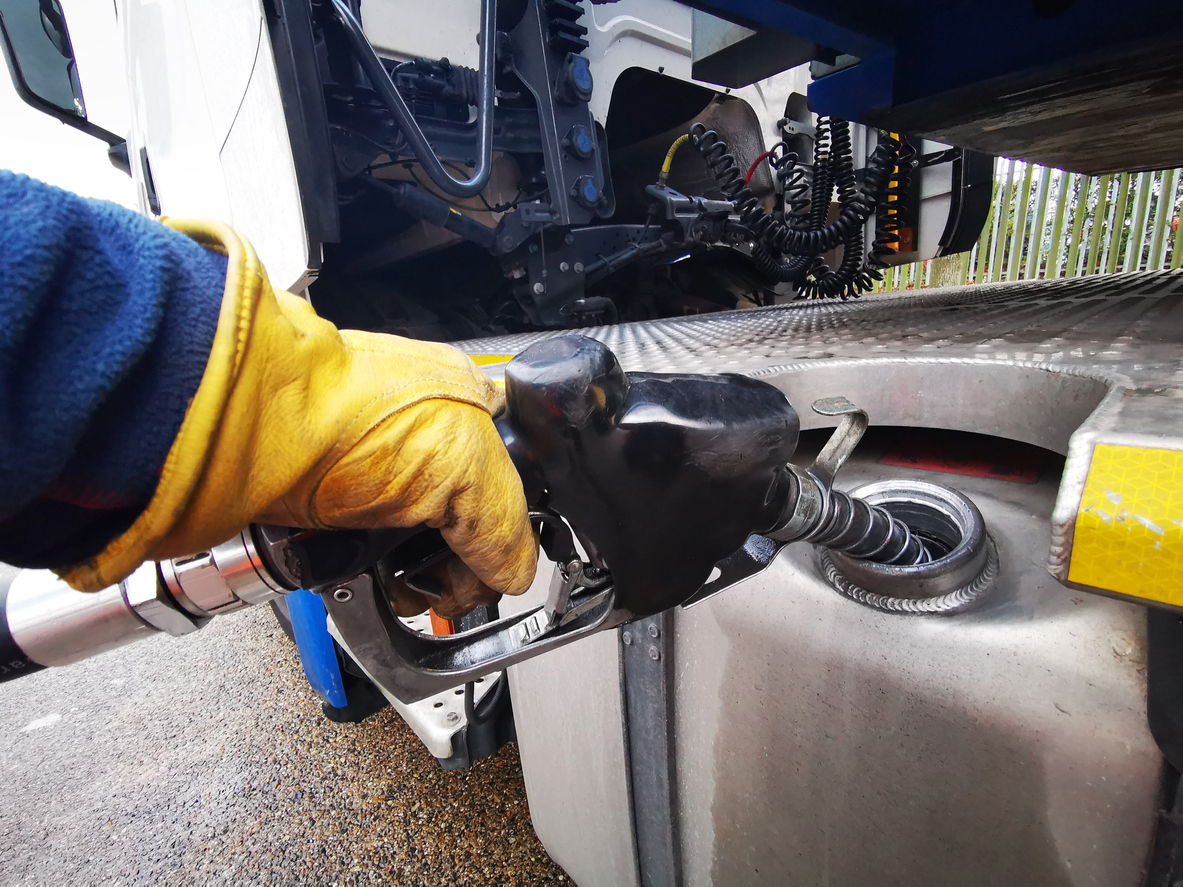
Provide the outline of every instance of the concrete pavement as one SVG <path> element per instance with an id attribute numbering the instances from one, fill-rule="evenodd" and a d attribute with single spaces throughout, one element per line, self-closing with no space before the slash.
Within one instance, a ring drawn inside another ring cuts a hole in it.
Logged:
<path id="1" fill-rule="evenodd" d="M 545 854 L 531 827 L 515 745 L 467 770 L 445 773 L 389 707 L 363 724 L 340 725 L 327 721 L 302 676 L 295 651 L 265 606 L 215 620 L 198 634 L 183 638 L 157 637 L 70 667 L 40 673 L 0 687 L 0 880 L 0 884 L 294 884 L 523 885 L 570 882 Z"/>

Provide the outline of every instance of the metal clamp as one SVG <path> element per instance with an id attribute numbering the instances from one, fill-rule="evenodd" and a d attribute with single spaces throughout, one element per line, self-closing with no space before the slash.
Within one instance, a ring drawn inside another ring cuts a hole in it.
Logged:
<path id="1" fill-rule="evenodd" d="M 816 128 L 812 124 L 786 117 L 778 120 L 777 125 L 778 130 L 782 133 L 782 137 L 787 137 L 799 135 L 814 139 L 816 136 Z"/>
<path id="2" fill-rule="evenodd" d="M 564 625 L 601 603 L 607 597 L 608 591 L 581 600 L 577 606 L 571 606 L 571 593 L 579 589 L 591 589 L 602 588 L 610 583 L 612 575 L 585 564 L 577 558 L 562 564 L 557 564 L 546 604 L 523 621 L 521 625 L 521 638 L 523 643 L 531 643 Z"/>
<path id="3" fill-rule="evenodd" d="M 156 563 L 148 562 L 141 565 L 119 585 L 126 604 L 138 617 L 151 626 L 172 636 L 179 636 L 200 630 L 205 619 L 181 610 L 169 599 L 158 576 Z"/>
<path id="4" fill-rule="evenodd" d="M 160 562 L 160 573 L 172 596 L 191 615 L 201 618 L 233 611 L 280 596 L 288 591 L 273 578 L 257 552 L 249 528 L 230 540 L 206 551 L 187 557 Z"/>

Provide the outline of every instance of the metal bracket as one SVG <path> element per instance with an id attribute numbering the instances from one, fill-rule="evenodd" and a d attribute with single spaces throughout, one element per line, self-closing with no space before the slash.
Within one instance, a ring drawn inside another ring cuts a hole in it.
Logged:
<path id="1" fill-rule="evenodd" d="M 869 415 L 843 396 L 818 399 L 812 405 L 812 410 L 822 416 L 842 416 L 841 422 L 808 470 L 830 487 L 837 473 L 859 443 L 869 425 Z"/>
<path id="2" fill-rule="evenodd" d="M 555 221 L 551 205 L 538 202 L 522 203 L 515 209 L 505 214 L 498 223 L 494 237 L 494 249 L 497 254 L 504 255 L 512 252 L 533 235 Z"/>
<path id="3" fill-rule="evenodd" d="M 768 568 L 786 542 L 773 540 L 761 535 L 753 535 L 748 538 L 743 547 L 717 563 L 710 577 L 689 599 L 682 604 L 682 608 L 689 608 L 725 590 L 762 572 Z"/>
<path id="4" fill-rule="evenodd" d="M 566 103 L 557 99 L 555 93 L 565 54 L 553 48 L 550 41 L 550 17 L 542 0 L 528 0 L 524 15 L 508 36 L 512 46 L 511 67 L 537 101 L 544 153 L 546 177 L 555 224 L 562 226 L 585 225 L 596 216 L 595 210 L 574 199 L 569 189 L 582 177 L 590 178 L 602 194 L 604 186 L 597 149 L 584 158 L 566 150 L 562 143 L 574 126 L 579 125 L 590 133 L 595 132 L 595 122 L 585 101 Z"/>
<path id="5" fill-rule="evenodd" d="M 793 136 L 798 135 L 807 137 L 813 140 L 816 136 L 816 129 L 812 124 L 785 117 L 779 120 L 776 127 L 786 136 Z"/>
<path id="6" fill-rule="evenodd" d="M 674 615 L 668 611 L 624 625 L 620 632 L 623 702 L 627 717 L 627 740 L 630 792 L 641 887 L 680 887 L 683 881 L 677 795 L 676 751 L 673 733 L 674 682 L 673 641 Z"/>
<path id="7" fill-rule="evenodd" d="M 592 575 L 585 572 L 585 565 L 577 558 L 556 566 L 547 600 L 543 608 L 534 613 L 522 623 L 522 642 L 527 644 L 549 634 L 600 603 L 606 597 L 608 590 L 580 601 L 577 606 L 571 606 L 571 595 L 574 590 L 602 588 L 611 582 L 611 575 L 605 572 L 598 575 Z"/>
<path id="8" fill-rule="evenodd" d="M 842 420 L 812 464 L 804 470 L 792 465 L 786 467 L 797 477 L 798 495 L 792 518 L 787 523 L 770 534 L 778 541 L 793 541 L 803 536 L 828 509 L 831 488 L 836 474 L 854 450 L 869 425 L 869 415 L 843 396 L 818 399 L 811 406 L 818 415 L 841 416 Z"/>

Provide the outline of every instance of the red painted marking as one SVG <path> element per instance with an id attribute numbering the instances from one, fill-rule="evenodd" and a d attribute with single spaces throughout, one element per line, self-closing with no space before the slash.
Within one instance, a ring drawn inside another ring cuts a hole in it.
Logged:
<path id="1" fill-rule="evenodd" d="M 1049 460 L 1050 454 L 1026 445 L 990 437 L 959 435 L 952 437 L 939 433 L 927 432 L 923 435 L 912 435 L 900 441 L 878 460 L 879 464 L 967 476 L 990 478 L 1011 482 L 1035 484 Z"/>

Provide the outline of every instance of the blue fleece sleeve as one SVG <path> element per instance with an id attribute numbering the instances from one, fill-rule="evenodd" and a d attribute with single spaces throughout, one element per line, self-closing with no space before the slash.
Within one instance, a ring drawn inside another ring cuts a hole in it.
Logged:
<path id="1" fill-rule="evenodd" d="M 94 555 L 132 523 L 151 498 L 161 468 L 204 370 L 217 322 L 226 271 L 226 258 L 201 248 L 189 238 L 117 205 L 85 198 L 0 169 L 0 560 L 20 566 L 62 567 Z"/>

